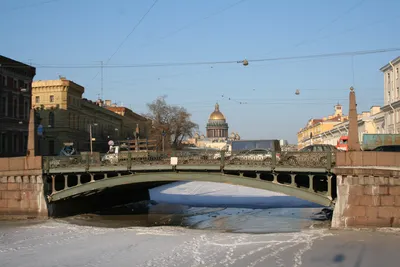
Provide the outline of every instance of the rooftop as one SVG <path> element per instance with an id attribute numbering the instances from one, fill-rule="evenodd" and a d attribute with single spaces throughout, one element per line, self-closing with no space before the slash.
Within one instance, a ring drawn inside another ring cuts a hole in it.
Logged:
<path id="1" fill-rule="evenodd" d="M 388 63 L 382 67 L 381 66 L 380 71 L 382 71 L 383 72 L 388 70 L 392 68 L 391 63 L 390 65 L 390 61 L 389 63 Z M 391 61 L 392 64 L 394 65 L 400 63 L 400 56 L 397 57 Z"/>
<path id="2" fill-rule="evenodd" d="M 0 55 L 0 66 L 5 69 L 9 68 L 11 69 L 15 68 L 16 69 L 23 69 L 27 71 L 27 75 L 28 74 L 33 77 L 34 76 L 36 75 L 36 68 L 18 61 L 12 59 L 4 56 Z"/>

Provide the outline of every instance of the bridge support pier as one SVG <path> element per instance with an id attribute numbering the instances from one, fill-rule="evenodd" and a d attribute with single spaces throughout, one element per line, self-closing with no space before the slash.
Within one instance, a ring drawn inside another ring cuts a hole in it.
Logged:
<path id="1" fill-rule="evenodd" d="M 276 183 L 277 185 L 278 181 L 278 174 L 276 173 L 272 173 L 273 177 L 273 183 Z"/>
<path id="2" fill-rule="evenodd" d="M 310 174 L 308 175 L 309 179 L 309 191 L 311 192 L 315 192 L 314 187 L 314 175 Z"/>
<path id="3" fill-rule="evenodd" d="M 292 187 L 296 187 L 297 185 L 295 181 L 296 174 L 290 174 L 291 178 L 291 185 Z"/>

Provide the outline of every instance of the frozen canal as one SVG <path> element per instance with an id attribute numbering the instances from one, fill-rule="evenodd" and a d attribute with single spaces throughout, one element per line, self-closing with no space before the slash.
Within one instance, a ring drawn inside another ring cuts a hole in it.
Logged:
<path id="1" fill-rule="evenodd" d="M 264 266 L 272 267 L 294 266 L 317 267 L 326 266 L 371 267 L 381 266 L 390 267 L 398 267 L 398 252 L 400 248 L 400 234 L 391 232 L 336 232 L 325 229 L 312 229 L 289 233 L 256 234 L 230 233 L 208 230 L 196 230 L 178 227 L 137 227 L 107 228 L 72 225 L 64 222 L 54 221 L 29 225 L 25 223 L 2 223 L 0 227 L 0 266 L 40 267 L 61 266 L 108 266 L 112 267 L 137 266 L 179 266 L 183 267 L 192 266 Z"/>
<path id="2" fill-rule="evenodd" d="M 352 267 L 399 267 L 397 254 L 400 249 L 400 232 L 385 230 L 375 232 L 355 231 L 329 231 L 329 222 L 315 222 L 309 219 L 311 214 L 322 209 L 311 203 L 276 193 L 226 185 L 219 185 L 211 183 L 177 183 L 152 189 L 149 196 L 160 204 L 150 205 L 144 214 L 138 214 L 136 205 L 126 205 L 94 214 L 85 214 L 66 218 L 41 221 L 0 222 L 0 266 L 15 267 L 85 266 L 112 267 L 152 266 L 157 267 L 220 266 L 255 267 L 260 266 L 277 267 L 294 266 L 316 267 L 329 266 Z"/>

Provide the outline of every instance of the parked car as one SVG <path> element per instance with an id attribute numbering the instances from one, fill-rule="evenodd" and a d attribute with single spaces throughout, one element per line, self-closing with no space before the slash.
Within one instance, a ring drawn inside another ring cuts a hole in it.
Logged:
<path id="1" fill-rule="evenodd" d="M 231 155 L 228 160 L 243 161 L 272 161 L 272 154 L 271 150 L 263 149 L 254 149 L 246 151 L 241 151 L 236 154 Z M 275 154 L 278 162 L 280 158 L 280 153 Z"/>
<path id="2" fill-rule="evenodd" d="M 400 152 L 400 145 L 387 145 L 385 146 L 379 146 L 371 150 L 372 151 L 389 152 Z"/>
<path id="3" fill-rule="evenodd" d="M 328 157 L 328 152 L 332 153 L 331 159 L 333 164 L 335 161 L 335 157 L 334 153 L 340 151 L 336 147 L 332 145 L 322 144 L 317 144 L 315 145 L 311 145 L 299 150 L 295 152 L 293 151 L 289 151 L 282 153 L 280 160 L 280 164 L 294 166 L 310 166 L 308 167 L 316 166 L 321 167 L 327 165 Z"/>

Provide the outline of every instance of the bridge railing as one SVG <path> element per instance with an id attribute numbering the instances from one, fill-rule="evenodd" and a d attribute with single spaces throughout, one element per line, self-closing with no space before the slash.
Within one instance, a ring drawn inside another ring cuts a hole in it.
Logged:
<path id="1" fill-rule="evenodd" d="M 174 165 L 185 166 L 218 166 L 221 168 L 228 166 L 238 166 L 276 168 L 323 168 L 329 170 L 335 166 L 336 158 L 336 154 L 331 152 L 283 152 L 279 153 L 273 152 L 268 153 L 231 152 L 224 151 L 210 152 L 173 151 L 169 154 L 154 152 L 125 152 L 118 154 L 109 154 L 89 153 L 73 156 L 51 156 L 43 157 L 44 161 L 44 170 L 47 171 L 61 169 L 83 168 L 87 170 L 97 168 L 113 168 L 117 167 L 129 170 L 139 167 L 154 166 L 169 166 Z"/>

